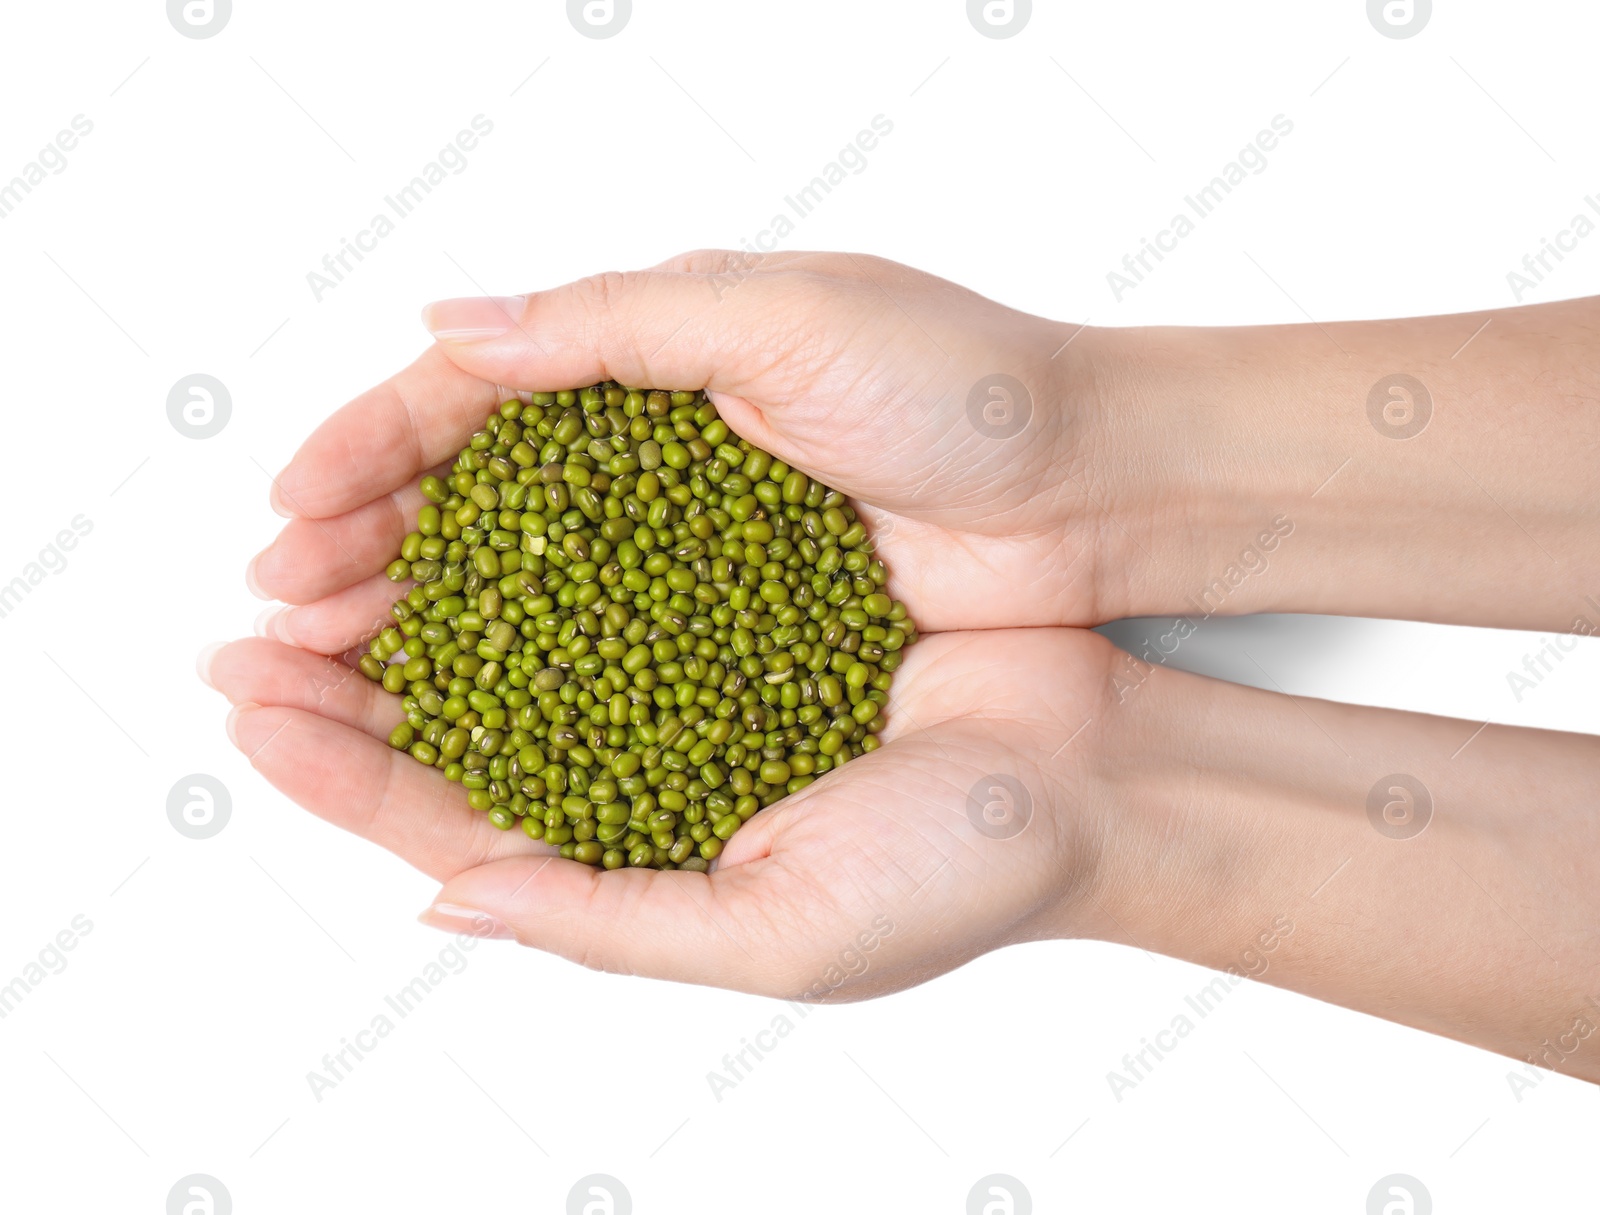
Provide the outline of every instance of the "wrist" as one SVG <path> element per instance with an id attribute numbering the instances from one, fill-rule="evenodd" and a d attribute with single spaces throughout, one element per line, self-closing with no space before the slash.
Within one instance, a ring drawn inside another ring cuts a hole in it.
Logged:
<path id="1" fill-rule="evenodd" d="M 1087 447 L 1098 502 L 1082 504 L 1102 521 L 1096 562 L 1107 617 L 1297 611 L 1590 632 L 1600 629 L 1600 535 L 1591 524 L 1597 487 L 1590 453 L 1600 440 L 1600 414 L 1571 402 L 1593 395 L 1584 301 L 1503 316 L 1471 346 L 1462 341 L 1488 322 L 1473 316 L 1234 329 L 1136 329 L 1095 331 L 1080 338 L 1090 369 L 1093 441 Z"/>
<path id="2" fill-rule="evenodd" d="M 1600 1080 L 1600 1036 L 1580 1052 L 1556 1048 L 1581 1014 L 1600 1025 L 1600 969 L 1591 926 L 1600 912 L 1590 866 L 1571 859 L 1600 852 L 1600 831 L 1587 807 L 1600 772 L 1600 743 L 1588 738 L 1533 731 L 1493 730 L 1462 751 L 1472 723 L 1315 701 L 1290 706 L 1287 698 L 1158 667 L 1107 714 L 1101 739 L 1102 822 L 1093 909 L 1103 914 L 1077 932 L 1257 979 L 1545 1066 Z M 1538 774 L 1538 803 L 1526 798 L 1530 771 Z"/>
<path id="3" fill-rule="evenodd" d="M 1081 482 L 1091 490 L 1078 505 L 1098 522 L 1095 566 L 1102 621 L 1132 616 L 1242 614 L 1296 602 L 1295 584 L 1315 511 L 1310 495 L 1348 453 L 1326 429 L 1305 416 L 1295 417 L 1271 391 L 1269 379 L 1257 372 L 1271 352 L 1262 347 L 1261 330 L 1163 329 L 1096 330 L 1083 336 L 1089 425 Z"/>
<path id="4" fill-rule="evenodd" d="M 1033 470 L 1038 476 L 1035 497 L 1051 505 L 1039 535 L 1039 567 L 1049 572 L 1034 585 L 1049 601 L 1042 623 L 1081 627 L 1136 615 L 1171 596 L 1156 586 L 1151 574 L 1170 561 L 1165 538 L 1179 533 L 1175 515 L 1181 511 L 1188 529 L 1202 519 L 1209 534 L 1226 510 L 1203 467 L 1186 464 L 1182 453 L 1196 440 L 1182 434 L 1175 414 L 1152 403 L 1171 400 L 1160 384 L 1165 356 L 1153 360 L 1147 331 L 1099 329 L 1087 325 L 1053 324 L 1035 340 L 1036 361 L 1044 367 L 1044 389 L 1050 402 Z"/>

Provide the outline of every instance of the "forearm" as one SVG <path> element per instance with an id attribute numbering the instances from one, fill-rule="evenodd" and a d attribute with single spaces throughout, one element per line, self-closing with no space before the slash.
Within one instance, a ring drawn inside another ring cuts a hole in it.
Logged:
<path id="1" fill-rule="evenodd" d="M 1600 738 L 1491 727 L 1475 737 L 1472 723 L 1279 696 L 1158 668 L 1106 715 L 1101 780 L 1118 810 L 1106 827 L 1099 900 L 1107 914 L 1105 936 L 1271 983 L 1595 1081 L 1600 1079 L 1600 989 Z"/>
<path id="2" fill-rule="evenodd" d="M 1094 436 L 1086 460 L 1098 498 L 1111 513 L 1098 570 L 1114 607 L 1129 615 L 1236 613 L 1271 610 L 1378 616 L 1573 632 L 1600 631 L 1600 300 L 1580 300 L 1499 312 L 1403 320 L 1233 329 L 1100 330 L 1086 335 L 1078 358 L 1092 365 Z M 1278 521 L 1275 551 L 1263 552 L 1259 536 Z"/>

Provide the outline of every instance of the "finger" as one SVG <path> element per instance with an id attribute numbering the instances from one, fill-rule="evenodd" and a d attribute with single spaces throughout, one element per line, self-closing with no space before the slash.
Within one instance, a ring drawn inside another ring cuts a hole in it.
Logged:
<path id="1" fill-rule="evenodd" d="M 204 678 L 234 704 L 249 702 L 313 712 L 384 741 L 404 717 L 399 696 L 392 695 L 347 664 L 269 639 L 249 638 L 225 645 L 208 658 Z"/>
<path id="2" fill-rule="evenodd" d="M 293 801 L 331 823 L 382 846 L 441 882 L 458 873 L 504 857 L 551 851 L 519 830 L 501 831 L 468 805 L 463 789 L 417 761 L 358 730 L 303 709 L 246 704 L 236 708 L 230 718 L 229 735 L 257 771 Z"/>
<path id="3" fill-rule="evenodd" d="M 844 768 L 828 773 L 803 790 L 786 796 L 776 804 L 765 808 L 744 823 L 726 843 L 717 861 L 717 872 L 726 873 L 769 857 L 780 842 L 812 808 L 820 810 L 844 800 L 860 800 L 861 790 L 848 783 L 855 774 L 850 769 L 859 764 L 859 760 Z"/>
<path id="4" fill-rule="evenodd" d="M 412 584 L 391 582 L 385 574 L 376 574 L 313 603 L 281 609 L 260 627 L 263 633 L 289 645 L 298 646 L 324 655 L 342 655 L 361 645 L 394 622 L 389 610 Z"/>
<path id="5" fill-rule="evenodd" d="M 454 365 L 438 347 L 432 347 L 401 373 L 355 398 L 317 428 L 274 481 L 273 502 L 282 514 L 321 519 L 343 514 L 396 489 L 429 468 L 454 455 L 501 400 L 501 390 Z"/>
<path id="6" fill-rule="evenodd" d="M 475 377 L 528 390 L 552 391 L 609 379 L 630 385 L 691 389 L 706 388 L 733 395 L 752 394 L 809 326 L 805 313 L 820 302 L 813 275 L 781 270 L 756 275 L 740 269 L 717 274 L 652 270 L 601 274 L 548 291 L 500 299 L 470 298 L 437 302 L 424 309 L 424 321 L 451 359 Z M 838 303 L 842 293 L 832 288 L 827 303 Z"/>
<path id="7" fill-rule="evenodd" d="M 747 866 L 729 873 L 701 874 L 643 869 L 600 870 L 573 860 L 523 857 L 499 861 L 460 873 L 445 883 L 423 921 L 456 932 L 482 915 L 492 918 L 523 943 L 598 970 L 762 992 L 781 989 L 788 978 L 775 931 L 759 904 L 781 905 L 787 877 L 778 867 Z"/>
<path id="8" fill-rule="evenodd" d="M 662 262 L 651 269 L 675 273 L 711 275 L 744 273 L 758 268 L 766 270 L 805 264 L 819 266 L 826 263 L 830 270 L 844 265 L 837 254 L 800 251 L 762 252 L 705 248 L 679 254 Z"/>
<path id="9" fill-rule="evenodd" d="M 262 594 L 292 604 L 308 604 L 326 597 L 383 570 L 395 557 L 425 498 L 414 485 L 380 497 L 348 513 L 328 519 L 292 519 L 275 540 L 252 560 L 246 580 Z"/>

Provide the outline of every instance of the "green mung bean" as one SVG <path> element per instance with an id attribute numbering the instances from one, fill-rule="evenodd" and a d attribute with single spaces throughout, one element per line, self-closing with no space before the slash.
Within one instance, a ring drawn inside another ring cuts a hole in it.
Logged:
<path id="1" fill-rule="evenodd" d="M 397 583 L 414 582 L 357 665 L 364 675 L 404 698 L 405 717 L 388 742 L 463 786 L 470 806 L 503 831 L 515 827 L 586 865 L 705 871 L 744 822 L 764 807 L 879 745 L 892 674 L 917 634 L 904 605 L 885 592 L 888 575 L 848 499 L 734 435 L 702 391 L 639 390 L 608 383 L 504 402 L 461 451 L 447 475 L 422 478 L 423 507 L 385 572 Z"/>

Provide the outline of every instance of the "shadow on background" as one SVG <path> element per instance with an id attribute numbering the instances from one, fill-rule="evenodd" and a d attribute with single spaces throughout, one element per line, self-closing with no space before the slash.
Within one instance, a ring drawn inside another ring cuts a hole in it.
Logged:
<path id="1" fill-rule="evenodd" d="M 1390 620 L 1290 614 L 1187 619 L 1193 630 L 1183 637 L 1173 617 L 1126 619 L 1097 629 L 1118 646 L 1146 662 L 1291 695 L 1435 714 L 1456 719 L 1600 734 L 1600 701 L 1591 692 L 1600 682 L 1600 636 L 1579 636 Z"/>
<path id="2" fill-rule="evenodd" d="M 1236 617 L 1187 618 L 1193 629 L 1184 637 L 1174 617 L 1134 618 L 1113 622 L 1096 629 L 1120 647 L 1145 661 L 1264 689 L 1300 692 L 1325 685 L 1331 671 L 1361 660 L 1368 640 L 1376 637 L 1384 623 L 1358 618 L 1293 614 L 1267 614 Z"/>

